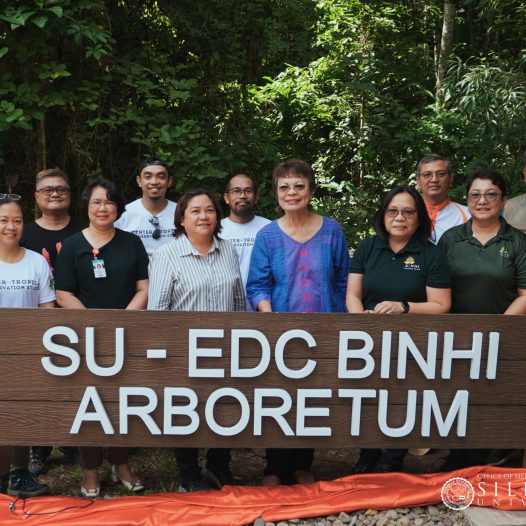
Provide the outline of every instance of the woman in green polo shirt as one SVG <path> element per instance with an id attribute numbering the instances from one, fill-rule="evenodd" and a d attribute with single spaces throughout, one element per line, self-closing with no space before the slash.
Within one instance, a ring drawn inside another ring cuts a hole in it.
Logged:
<path id="1" fill-rule="evenodd" d="M 508 224 L 501 214 L 507 200 L 507 192 L 506 183 L 500 173 L 492 169 L 480 168 L 468 178 L 466 187 L 468 208 L 472 216 L 468 222 L 447 231 L 440 240 L 439 246 L 446 256 L 452 275 L 452 313 L 487 314 L 526 314 L 526 237 L 522 232 Z M 443 468 L 447 470 L 483 463 L 498 465 L 506 462 L 509 451 L 501 450 L 493 450 L 487 457 L 487 450 L 452 451 Z"/>
<path id="2" fill-rule="evenodd" d="M 376 235 L 360 242 L 351 263 L 346 302 L 349 313 L 402 314 L 409 313 L 428 314 L 448 313 L 451 303 L 451 284 L 449 271 L 442 252 L 430 242 L 431 224 L 423 199 L 414 188 L 403 185 L 394 188 L 385 196 L 375 222 Z M 359 459 L 353 468 L 352 473 L 401 471 L 406 449 L 388 449 L 383 452 L 377 449 L 362 449 Z"/>

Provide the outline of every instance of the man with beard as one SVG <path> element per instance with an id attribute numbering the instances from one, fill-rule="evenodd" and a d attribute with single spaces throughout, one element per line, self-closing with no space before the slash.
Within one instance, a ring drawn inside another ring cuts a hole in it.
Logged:
<path id="1" fill-rule="evenodd" d="M 136 180 L 139 187 L 142 191 L 142 197 L 128 204 L 124 213 L 115 223 L 115 227 L 132 233 L 140 237 L 150 259 L 155 251 L 164 244 L 172 240 L 174 236 L 174 222 L 176 203 L 167 199 L 166 194 L 172 183 L 172 179 L 168 165 L 165 161 L 156 157 L 150 157 L 141 163 L 138 169 Z"/>
<path id="2" fill-rule="evenodd" d="M 224 195 L 224 199 L 230 210 L 229 216 L 222 220 L 222 229 L 220 235 L 223 239 L 229 240 L 235 247 L 239 257 L 241 274 L 245 288 L 248 276 L 251 255 L 256 235 L 258 231 L 271 221 L 253 213 L 259 197 L 253 179 L 245 174 L 239 174 L 233 176 L 228 182 Z M 248 301 L 247 302 L 247 310 L 252 310 Z"/>

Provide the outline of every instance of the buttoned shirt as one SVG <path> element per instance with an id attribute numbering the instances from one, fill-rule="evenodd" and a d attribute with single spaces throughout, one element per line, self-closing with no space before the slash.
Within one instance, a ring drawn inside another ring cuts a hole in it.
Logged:
<path id="1" fill-rule="evenodd" d="M 239 268 L 238 256 L 233 246 L 228 241 L 215 238 L 206 256 L 202 255 L 191 243 L 185 235 L 181 235 L 161 247 L 154 253 L 149 268 L 150 279 L 148 305 L 148 310 L 201 311 L 245 311 L 245 294 Z"/>

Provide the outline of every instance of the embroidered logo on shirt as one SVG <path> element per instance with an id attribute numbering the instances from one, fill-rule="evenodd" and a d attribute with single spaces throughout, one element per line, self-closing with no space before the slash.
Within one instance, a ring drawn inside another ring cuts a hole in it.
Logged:
<path id="1" fill-rule="evenodd" d="M 506 247 L 504 245 L 499 251 L 501 257 L 509 258 L 509 252 L 508 252 Z"/>
<path id="2" fill-rule="evenodd" d="M 409 256 L 405 259 L 404 264 L 404 270 L 414 270 L 419 271 L 420 269 L 420 265 L 416 264 L 415 263 L 415 259 L 411 256 Z"/>

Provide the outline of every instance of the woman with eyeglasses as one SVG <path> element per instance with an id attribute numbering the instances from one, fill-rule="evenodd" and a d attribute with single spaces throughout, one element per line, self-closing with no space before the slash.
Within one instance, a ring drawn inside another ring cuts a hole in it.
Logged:
<path id="1" fill-rule="evenodd" d="M 346 240 L 342 229 L 336 221 L 313 212 L 310 205 L 316 186 L 314 171 L 309 164 L 301 160 L 288 160 L 276 165 L 272 175 L 272 184 L 283 216 L 264 227 L 257 234 L 251 258 L 247 288 L 247 294 L 253 308 L 261 312 L 345 312 L 345 293 L 350 261 Z M 264 472 L 263 485 L 272 486 L 288 482 L 311 483 L 315 480 L 311 470 L 315 450 L 309 448 L 297 449 L 274 448 L 266 451 L 267 464 Z"/>
<path id="2" fill-rule="evenodd" d="M 222 212 L 216 199 L 210 191 L 203 189 L 192 189 L 184 192 L 177 203 L 175 218 L 175 239 L 161 247 L 154 253 L 150 267 L 150 286 L 148 302 L 148 310 L 187 311 L 245 311 L 245 296 L 237 254 L 233 245 L 228 241 L 220 238 Z M 179 491 L 190 492 L 211 489 L 209 481 L 217 487 L 234 484 L 234 480 L 229 469 L 230 450 L 223 448 L 210 448 L 207 453 L 206 465 L 203 474 L 198 462 L 198 448 L 175 448 L 175 454 L 181 477 Z"/>
<path id="3" fill-rule="evenodd" d="M 52 287 L 52 279 L 49 267 L 43 256 L 20 246 L 23 229 L 23 214 L 19 195 L 1 193 L 0 198 L 0 277 L 0 308 L 54 308 L 55 294 Z M 47 485 L 38 483 L 28 471 L 29 446 L 0 446 L 0 493 L 6 493 L 22 498 L 31 497 L 48 493 L 49 489 Z"/>
<path id="4" fill-rule="evenodd" d="M 123 212 L 125 207 L 123 198 L 113 182 L 99 177 L 88 183 L 82 193 L 81 204 L 88 218 L 89 226 L 80 232 L 66 239 L 57 260 L 55 272 L 57 303 L 64 308 L 84 309 L 89 308 L 142 310 L 146 307 L 148 291 L 148 256 L 140 239 L 135 235 L 115 228 L 114 223 Z M 100 492 L 99 474 L 98 469 L 102 463 L 102 447 L 80 447 L 81 462 L 84 472 L 80 493 L 86 498 L 96 498 Z M 128 457 L 128 448 L 110 448 L 108 450 L 108 459 L 112 465 L 112 477 L 114 481 L 120 481 L 128 491 L 137 492 L 145 488 L 127 465 Z"/>
<path id="5" fill-rule="evenodd" d="M 452 228 L 443 235 L 439 244 L 446 257 L 452 273 L 452 313 L 487 314 L 505 314 L 509 315 L 526 313 L 526 237 L 522 232 L 508 224 L 501 214 L 507 200 L 506 182 L 499 172 L 488 168 L 479 168 L 468 178 L 466 187 L 468 206 L 471 218 L 466 224 Z M 444 468 L 448 470 L 482 463 L 499 464 L 506 462 L 507 450 L 493 450 L 488 457 L 487 450 L 453 451 L 446 461 Z"/>
<path id="6" fill-rule="evenodd" d="M 346 303 L 349 313 L 396 314 L 440 314 L 449 312 L 451 304 L 451 279 L 444 256 L 439 249 L 430 242 L 431 224 L 423 199 L 413 187 L 402 185 L 394 188 L 384 197 L 375 222 L 375 235 L 360 242 L 352 260 L 348 282 Z M 377 449 L 362 449 L 360 456 L 352 470 L 353 475 L 373 471 L 379 472 L 402 471 L 406 449 L 388 449 L 383 452 Z"/>

